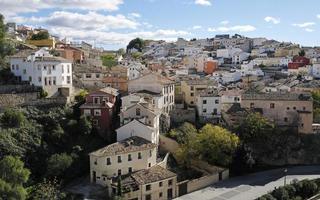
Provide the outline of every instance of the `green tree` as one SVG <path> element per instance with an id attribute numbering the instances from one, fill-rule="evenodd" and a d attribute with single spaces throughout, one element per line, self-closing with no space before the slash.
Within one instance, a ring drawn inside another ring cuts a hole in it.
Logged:
<path id="1" fill-rule="evenodd" d="M 117 52 L 118 54 L 124 56 L 125 54 L 126 53 L 124 48 L 120 48 Z"/>
<path id="2" fill-rule="evenodd" d="M 23 113 L 18 110 L 14 109 L 6 109 L 3 115 L 2 115 L 0 120 L 3 126 L 6 127 L 12 128 L 15 127 L 20 127 L 26 120 L 26 119 Z"/>
<path id="3" fill-rule="evenodd" d="M 200 130 L 197 138 L 195 147 L 201 158 L 211 164 L 214 164 L 226 167 L 231 163 L 234 154 L 238 147 L 239 143 L 239 137 L 234 134 L 223 128 L 218 126 L 214 126 L 210 124 L 208 124 L 203 127 Z"/>
<path id="4" fill-rule="evenodd" d="M 118 64 L 116 58 L 116 56 L 112 54 L 108 54 L 101 56 L 101 58 L 103 65 L 109 68 L 110 69 L 112 67 L 117 65 Z"/>
<path id="5" fill-rule="evenodd" d="M 145 43 L 144 45 L 144 40 L 140 38 L 136 38 L 132 40 L 131 40 L 127 46 L 127 52 L 131 50 L 131 49 L 135 49 L 139 51 L 140 52 L 142 52 L 142 48 L 143 50 Z"/>
<path id="6" fill-rule="evenodd" d="M 29 178 L 30 174 L 30 172 L 28 169 L 24 168 L 24 164 L 19 158 L 10 156 L 5 156 L 0 162 L 0 199 L 18 200 L 22 200 L 26 199 L 27 192 L 26 191 L 24 187 L 23 189 L 23 184 L 27 182 Z"/>
<path id="7" fill-rule="evenodd" d="M 281 187 L 276 189 L 272 192 L 272 196 L 276 198 L 278 200 L 290 200 L 290 197 L 288 191 L 283 187 Z"/>
<path id="8" fill-rule="evenodd" d="M 34 33 L 31 37 L 31 40 L 40 40 L 49 39 L 49 35 L 48 31 L 40 31 L 39 33 L 35 34 Z"/>
<path id="9" fill-rule="evenodd" d="M 166 135 L 176 140 L 179 144 L 183 144 L 183 145 L 191 143 L 189 142 L 193 140 L 194 140 L 196 136 L 198 131 L 197 130 L 191 123 L 185 122 L 184 124 L 179 127 L 175 129 L 173 129 Z"/>
<path id="10" fill-rule="evenodd" d="M 264 135 L 272 132 L 274 128 L 274 124 L 271 123 L 259 113 L 250 113 L 242 122 L 238 128 L 238 131 L 237 131 L 241 139 L 246 142 L 246 141 L 250 141 L 255 138 L 260 137 Z"/>
<path id="11" fill-rule="evenodd" d="M 85 100 L 87 95 L 88 95 L 88 91 L 83 89 L 78 93 L 79 94 L 75 96 L 75 100 L 78 102 L 82 102 L 82 104 Z"/>
<path id="12" fill-rule="evenodd" d="M 60 190 L 61 186 L 56 178 L 55 177 L 52 181 L 45 179 L 41 182 L 33 186 L 29 189 L 28 195 L 28 199 L 33 200 L 57 200 L 64 199 L 66 196 L 67 195 Z"/>
<path id="13" fill-rule="evenodd" d="M 131 53 L 132 58 L 136 60 L 138 60 L 142 58 L 142 53 L 140 52 L 135 52 Z"/>
<path id="14" fill-rule="evenodd" d="M 62 176 L 66 171 L 72 164 L 73 162 L 73 158 L 69 155 L 65 153 L 61 153 L 63 154 L 55 154 L 50 157 L 47 162 L 47 168 L 48 172 L 47 172 L 49 176 L 53 176 L 58 177 Z"/>
<path id="15" fill-rule="evenodd" d="M 86 116 L 82 115 L 79 120 L 78 125 L 78 133 L 81 133 L 83 135 L 89 135 L 91 133 L 93 126 L 92 128 L 92 123 L 90 119 Z"/>

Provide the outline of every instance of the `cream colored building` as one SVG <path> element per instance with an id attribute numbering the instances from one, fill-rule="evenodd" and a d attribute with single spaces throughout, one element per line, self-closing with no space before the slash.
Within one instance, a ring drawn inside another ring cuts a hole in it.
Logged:
<path id="1" fill-rule="evenodd" d="M 181 81 L 181 90 L 184 101 L 188 106 L 195 106 L 196 104 L 196 98 L 199 92 L 203 91 L 203 90 L 217 86 L 215 81 L 207 79 L 193 78 L 190 79 Z"/>
<path id="2" fill-rule="evenodd" d="M 264 116 L 272 121 L 277 125 L 281 126 L 297 128 L 299 133 L 306 133 L 304 134 L 312 133 L 313 113 L 313 101 L 312 97 L 310 93 L 298 93 L 271 92 L 269 93 L 259 94 L 255 93 L 245 94 L 242 95 L 241 104 L 242 108 L 252 109 L 261 112 L 263 116 Z"/>
<path id="3" fill-rule="evenodd" d="M 133 136 L 122 141 L 114 143 L 105 147 L 94 152 L 90 153 L 90 179 L 92 183 L 96 183 L 100 185 L 106 186 L 111 190 L 112 179 L 118 176 L 134 172 L 141 170 L 150 168 L 156 164 L 157 158 L 157 145 L 148 141 L 148 140 L 141 138 L 142 137 Z"/>

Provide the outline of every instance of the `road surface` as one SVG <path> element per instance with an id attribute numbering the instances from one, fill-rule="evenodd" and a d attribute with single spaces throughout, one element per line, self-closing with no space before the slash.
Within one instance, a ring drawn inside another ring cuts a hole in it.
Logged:
<path id="1" fill-rule="evenodd" d="M 176 200 L 253 200 L 271 191 L 276 187 L 283 186 L 285 181 L 284 174 L 284 169 L 277 169 L 275 170 L 267 171 L 248 175 L 240 177 L 231 178 L 227 180 L 218 183 L 195 192 L 176 198 Z M 308 179 L 313 179 L 320 178 L 320 166 L 306 166 L 302 167 L 296 167 L 288 168 L 287 172 L 286 181 L 287 184 L 295 179 L 299 180 Z"/>

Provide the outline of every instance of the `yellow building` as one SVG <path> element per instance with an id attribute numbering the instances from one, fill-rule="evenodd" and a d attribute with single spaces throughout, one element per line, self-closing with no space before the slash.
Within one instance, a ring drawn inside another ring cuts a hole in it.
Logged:
<path id="1" fill-rule="evenodd" d="M 277 125 L 287 127 L 297 128 L 299 133 L 303 133 L 308 134 L 313 132 L 312 128 L 313 118 L 313 101 L 312 97 L 310 93 L 297 93 L 289 92 L 285 93 L 281 92 L 272 92 L 270 93 L 259 94 L 257 93 L 251 93 L 243 94 L 241 102 L 241 108 L 251 109 L 262 113 L 262 115 L 272 121 Z"/>
<path id="2" fill-rule="evenodd" d="M 212 87 L 216 86 L 216 82 L 212 80 L 208 79 L 192 78 L 188 80 L 182 80 L 181 83 L 181 90 L 184 102 L 185 103 L 189 106 L 195 106 L 196 98 L 197 94 L 202 91 L 208 88 L 212 88 Z"/>
<path id="3" fill-rule="evenodd" d="M 26 43 L 29 44 L 39 47 L 47 47 L 51 49 L 54 49 L 55 47 L 56 42 L 54 38 L 49 38 L 51 39 L 34 40 L 27 40 Z"/>

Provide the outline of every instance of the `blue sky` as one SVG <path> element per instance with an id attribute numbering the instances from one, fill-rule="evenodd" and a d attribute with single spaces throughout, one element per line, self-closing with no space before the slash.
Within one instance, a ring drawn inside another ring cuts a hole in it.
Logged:
<path id="1" fill-rule="evenodd" d="M 52 34 L 74 40 L 84 40 L 109 49 L 124 47 L 129 40 L 135 37 L 140 37 L 148 39 L 163 39 L 171 41 L 178 37 L 191 38 L 203 38 L 212 37 L 217 34 L 227 33 L 232 34 L 238 33 L 250 37 L 265 37 L 282 41 L 289 41 L 310 46 L 320 46 L 319 28 L 320 22 L 320 0 L 312 0 L 300 1 L 296 0 L 0 0 L 0 13 L 4 14 L 7 21 L 15 21 L 19 24 L 25 24 L 35 27 L 44 27 L 49 29 Z"/>

